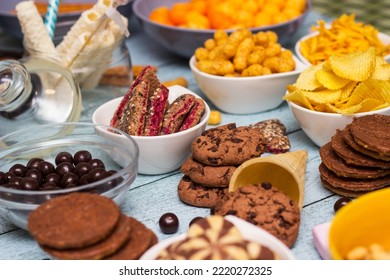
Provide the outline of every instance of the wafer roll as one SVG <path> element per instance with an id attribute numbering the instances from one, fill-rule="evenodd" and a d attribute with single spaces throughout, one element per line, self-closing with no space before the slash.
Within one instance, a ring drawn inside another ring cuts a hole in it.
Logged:
<path id="1" fill-rule="evenodd" d="M 27 49 L 33 50 L 39 53 L 44 53 L 49 55 L 47 56 L 52 56 L 52 58 L 57 59 L 57 55 L 56 49 L 53 42 L 50 37 L 45 26 L 42 18 L 38 11 L 38 10 L 33 1 L 22 1 L 15 6 L 17 18 L 18 18 L 22 31 L 24 35 L 24 42 Z"/>

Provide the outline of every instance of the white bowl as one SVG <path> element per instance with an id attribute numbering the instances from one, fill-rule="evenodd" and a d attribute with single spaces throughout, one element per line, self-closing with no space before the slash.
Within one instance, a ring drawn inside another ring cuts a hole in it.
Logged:
<path id="1" fill-rule="evenodd" d="M 296 64 L 296 70 L 284 73 L 277 73 L 268 75 L 252 77 L 227 77 L 208 74 L 197 69 L 195 65 L 196 59 L 192 56 L 189 63 L 191 69 L 198 86 L 214 105 L 224 112 L 234 114 L 249 114 L 261 112 L 273 109 L 277 107 L 284 101 L 283 98 L 288 84 L 294 83 L 299 75 L 307 66 L 300 62 L 298 58 L 294 57 Z"/>
<path id="2" fill-rule="evenodd" d="M 316 145 L 320 147 L 330 141 L 332 136 L 336 133 L 337 129 L 343 129 L 346 125 L 351 123 L 353 118 L 372 114 L 379 114 L 390 115 L 390 106 L 379 110 L 360 113 L 355 114 L 351 115 L 344 115 L 336 113 L 328 113 L 315 111 L 307 109 L 290 101 L 287 101 L 291 111 L 305 133 Z"/>
<path id="3" fill-rule="evenodd" d="M 263 244 L 273 251 L 283 260 L 294 260 L 295 257 L 290 249 L 283 243 L 278 239 L 266 231 L 246 221 L 235 216 L 227 215 L 229 216 L 225 216 L 226 219 L 234 224 L 239 230 L 244 238 L 248 240 Z M 162 241 L 158 243 L 145 252 L 141 257 L 140 260 L 155 260 L 161 251 L 171 244 L 177 241 L 185 239 L 186 234 L 181 234 L 181 235 L 169 238 Z"/>
<path id="4" fill-rule="evenodd" d="M 187 130 L 172 134 L 157 136 L 130 136 L 135 140 L 138 145 L 140 153 L 139 160 L 138 172 L 142 174 L 153 175 L 161 174 L 173 171 L 180 167 L 190 153 L 191 142 L 205 130 L 210 113 L 210 109 L 205 101 L 206 108 L 205 112 L 199 124 Z M 109 125 L 111 118 L 123 97 L 119 97 L 103 104 L 93 114 L 92 119 L 93 123 L 100 124 Z M 171 102 L 179 96 L 187 93 L 200 97 L 185 87 L 177 86 L 173 86 L 169 88 L 169 102 Z M 99 132 L 109 139 L 121 142 L 123 141 L 122 136 L 103 130 Z"/>
<path id="5" fill-rule="evenodd" d="M 310 38 L 318 35 L 318 33 L 316 30 L 315 32 L 311 32 L 303 37 L 299 39 L 295 45 L 295 52 L 297 56 L 301 62 L 308 66 L 310 66 L 312 65 L 302 54 L 300 50 L 302 42 Z M 389 45 L 390 43 L 390 36 L 387 35 L 383 33 L 379 33 L 378 36 L 378 37 L 385 45 Z M 384 57 L 387 62 L 390 63 L 390 54 Z"/>

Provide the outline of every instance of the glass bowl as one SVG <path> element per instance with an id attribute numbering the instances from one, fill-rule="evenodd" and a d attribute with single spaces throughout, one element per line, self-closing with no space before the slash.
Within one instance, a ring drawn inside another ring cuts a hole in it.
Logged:
<path id="1" fill-rule="evenodd" d="M 58 153 L 66 151 L 73 155 L 78 151 L 85 150 L 89 151 L 94 159 L 100 159 L 105 165 L 105 170 L 116 170 L 109 177 L 101 177 L 97 180 L 76 186 L 46 190 L 26 190 L 9 188 L 0 177 L 0 213 L 6 220 L 23 229 L 27 229 L 28 214 L 42 203 L 54 197 L 78 191 L 98 193 L 110 198 L 119 205 L 126 199 L 126 195 L 137 175 L 139 152 L 138 146 L 132 138 L 119 130 L 101 125 L 89 123 L 56 123 L 37 126 L 27 129 L 17 131 L 0 138 L 0 171 L 5 173 L 16 164 L 26 165 L 31 158 L 40 158 L 50 162 L 56 167 L 55 160 Z M 96 133 L 96 131 L 105 129 L 121 135 L 122 142 L 113 141 Z"/>

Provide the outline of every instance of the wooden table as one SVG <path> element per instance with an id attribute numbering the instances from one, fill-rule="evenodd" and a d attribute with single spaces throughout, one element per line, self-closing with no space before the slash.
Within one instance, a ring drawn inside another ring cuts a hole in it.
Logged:
<path id="1" fill-rule="evenodd" d="M 298 238 L 292 250 L 298 260 L 321 259 L 314 246 L 312 232 L 314 226 L 331 220 L 334 214 L 333 205 L 338 197 L 323 187 L 319 178 L 318 167 L 320 163 L 319 149 L 305 134 L 297 123 L 285 102 L 280 106 L 273 110 L 257 114 L 243 115 L 222 114 L 222 123 L 235 122 L 239 125 L 245 125 L 272 118 L 277 118 L 285 124 L 292 147 L 291 151 L 305 149 L 308 153 L 304 205 L 302 210 L 301 223 Z M 210 215 L 209 209 L 192 207 L 184 204 L 179 199 L 177 193 L 177 185 L 182 175 L 179 170 L 168 174 L 153 176 L 139 175 L 133 184 L 122 207 L 123 212 L 136 218 L 143 222 L 156 233 L 160 241 L 173 236 L 161 233 L 158 225 L 158 221 L 161 215 L 167 212 L 172 212 L 176 214 L 181 222 L 177 234 L 185 232 L 188 228 L 189 223 L 194 217 Z M 135 22 L 131 36 L 126 42 L 130 50 L 133 64 L 145 65 L 150 64 L 158 67 L 158 76 L 161 81 L 173 79 L 179 76 L 183 76 L 189 80 L 189 89 L 201 95 L 202 93 L 196 84 L 188 65 L 188 60 L 177 56 L 160 47 L 139 29 Z M 17 228 L 0 217 L 0 259 L 45 259 L 50 258 L 25 231 Z M 81 121 L 91 122 L 91 117 L 94 110 L 103 103 L 125 93 L 126 89 L 117 89 L 110 91 L 98 89 L 93 92 L 83 93 L 83 109 Z M 297 39 L 305 34 L 308 30 L 321 16 L 315 12 L 311 12 L 296 35 L 292 37 L 289 44 L 283 47 L 292 49 Z M 212 103 L 207 103 L 213 108 Z"/>

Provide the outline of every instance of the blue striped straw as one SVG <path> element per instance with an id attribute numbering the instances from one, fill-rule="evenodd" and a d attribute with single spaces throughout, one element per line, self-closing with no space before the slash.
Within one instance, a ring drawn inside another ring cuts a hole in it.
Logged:
<path id="1" fill-rule="evenodd" d="M 58 11 L 60 0 L 49 0 L 48 3 L 47 11 L 45 17 L 45 25 L 50 37 L 53 39 L 56 26 Z"/>

